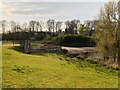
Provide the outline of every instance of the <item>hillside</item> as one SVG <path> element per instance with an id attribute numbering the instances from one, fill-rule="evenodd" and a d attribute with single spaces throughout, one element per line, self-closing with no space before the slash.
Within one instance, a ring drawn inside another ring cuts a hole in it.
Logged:
<path id="1" fill-rule="evenodd" d="M 11 46 L 3 46 L 2 59 L 3 57 L 2 62 L 3 63 L 2 72 L 3 75 L 2 80 L 3 88 L 117 88 L 118 86 L 118 80 L 117 71 L 109 69 L 105 68 L 107 67 L 100 66 L 96 64 L 90 64 L 89 62 L 81 60 L 78 60 L 75 58 L 70 59 L 72 58 L 65 57 L 61 55 L 51 54 L 26 54 L 22 53 L 19 47 L 12 48 L 14 47 Z"/>

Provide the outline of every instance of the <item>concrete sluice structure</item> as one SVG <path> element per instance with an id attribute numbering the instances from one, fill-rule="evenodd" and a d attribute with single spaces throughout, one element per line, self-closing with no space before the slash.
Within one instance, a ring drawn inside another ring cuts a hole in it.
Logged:
<path id="1" fill-rule="evenodd" d="M 47 44 L 42 44 L 40 45 L 39 45 L 35 47 L 31 48 L 31 52 L 33 53 L 37 53 L 36 52 L 38 53 L 40 52 L 47 53 L 61 53 L 61 47 L 59 46 Z"/>
<path id="2" fill-rule="evenodd" d="M 34 41 L 30 42 L 29 40 L 25 40 L 21 45 L 23 48 L 24 49 L 24 53 L 28 53 L 26 54 L 33 53 L 52 53 L 63 54 L 67 56 L 72 58 L 75 57 L 80 58 L 78 59 L 90 58 L 97 59 L 101 59 L 100 55 L 96 52 L 94 47 L 78 47 L 80 48 L 72 47 L 68 47 L 53 45 L 49 44 L 45 44 L 35 43 Z"/>

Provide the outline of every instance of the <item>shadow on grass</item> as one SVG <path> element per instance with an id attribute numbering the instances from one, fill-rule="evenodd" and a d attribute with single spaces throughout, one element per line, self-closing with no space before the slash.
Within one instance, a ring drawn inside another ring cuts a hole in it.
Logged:
<path id="1" fill-rule="evenodd" d="M 30 55 L 42 56 L 46 56 L 46 58 L 48 53 L 38 52 L 40 53 L 30 53 Z"/>
<path id="2" fill-rule="evenodd" d="M 15 46 L 7 49 L 11 49 L 16 51 L 19 52 L 24 53 L 23 50 L 23 48 L 19 46 Z"/>
<path id="3" fill-rule="evenodd" d="M 13 46 L 15 47 L 11 47 L 7 49 L 11 49 L 24 54 L 27 54 L 25 53 L 24 53 L 24 49 L 22 47 L 18 46 Z M 44 53 L 40 52 L 38 53 L 31 53 L 28 55 L 36 55 L 47 56 L 48 53 Z"/>

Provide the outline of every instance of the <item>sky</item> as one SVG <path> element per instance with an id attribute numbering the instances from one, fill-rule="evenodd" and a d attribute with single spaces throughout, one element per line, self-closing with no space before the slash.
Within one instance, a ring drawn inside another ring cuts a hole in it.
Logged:
<path id="1" fill-rule="evenodd" d="M 100 8 L 102 8 L 105 2 L 3 2 L 0 8 L 1 10 L 0 15 L 3 17 L 0 17 L 0 21 L 2 19 L 11 20 L 24 21 L 28 21 L 32 19 L 35 20 L 43 20 L 52 19 L 59 20 L 76 19 L 80 19 L 81 21 L 94 19 L 97 15 L 99 12 Z"/>
<path id="2" fill-rule="evenodd" d="M 97 17 L 100 10 L 108 0 L 99 0 L 99 3 L 98 0 L 19 0 L 19 3 L 18 0 L 1 0 L 0 5 L 0 20 L 5 20 L 9 21 L 13 20 L 17 22 L 27 22 L 31 20 L 36 20 L 41 21 L 39 20 L 46 21 L 49 19 L 52 19 L 64 21 L 67 20 L 78 19 L 82 22 L 86 21 L 87 20 L 93 20 Z"/>
<path id="3" fill-rule="evenodd" d="M 98 2 L 98 0 L 19 0 L 19 2 Z M 18 2 L 18 0 L 0 0 L 3 2 Z M 99 0 L 99 2 L 105 2 L 110 0 Z"/>

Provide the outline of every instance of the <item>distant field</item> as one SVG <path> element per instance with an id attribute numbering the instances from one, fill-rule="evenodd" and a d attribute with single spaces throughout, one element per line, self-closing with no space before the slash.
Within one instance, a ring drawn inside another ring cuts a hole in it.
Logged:
<path id="1" fill-rule="evenodd" d="M 13 44 L 13 41 L 2 41 L 2 44 Z M 17 44 L 20 42 L 16 40 L 15 41 L 14 39 L 14 43 Z"/>
<path id="2" fill-rule="evenodd" d="M 13 41 L 2 41 L 2 44 L 13 44 Z"/>
<path id="3" fill-rule="evenodd" d="M 89 62 L 81 60 L 77 60 L 76 58 L 71 59 L 67 57 L 61 56 L 63 55 L 49 54 L 25 54 L 21 52 L 21 48 L 17 47 L 7 46 L 3 46 L 2 58 L 2 65 L 3 63 L 2 72 L 3 75 L 2 80 L 3 88 L 118 88 L 118 74 L 117 76 L 118 71 L 107 69 L 107 67 L 100 66 L 96 64 L 90 64 Z"/>

